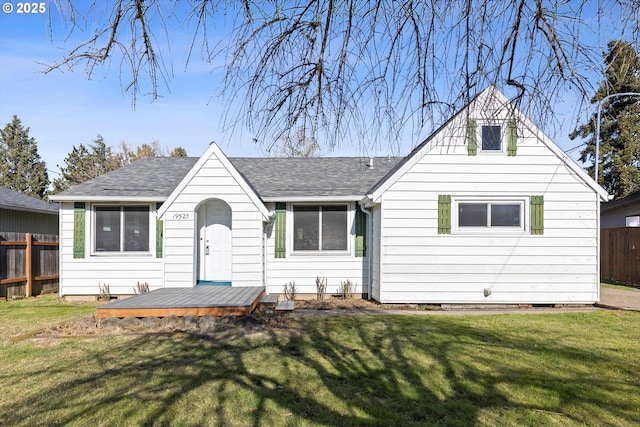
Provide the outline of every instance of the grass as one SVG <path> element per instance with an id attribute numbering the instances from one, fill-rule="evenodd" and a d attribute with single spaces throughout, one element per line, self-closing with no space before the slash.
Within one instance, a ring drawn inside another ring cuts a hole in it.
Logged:
<path id="1" fill-rule="evenodd" d="M 11 301 L 4 301 L 0 300 L 0 324 L 2 327 L 1 339 L 23 335 L 27 335 L 40 330 L 48 326 L 86 314 L 95 313 L 95 309 L 96 303 L 70 303 L 54 294 L 50 294 L 35 298 L 23 299 Z"/>
<path id="2" fill-rule="evenodd" d="M 621 285 L 619 284 L 605 283 L 601 283 L 601 287 L 605 287 L 607 288 L 624 290 L 631 291 L 635 291 L 640 292 L 640 290 L 638 287 Z"/>
<path id="3" fill-rule="evenodd" d="M 297 330 L 237 329 L 220 338 L 186 333 L 126 336 L 104 336 L 87 339 L 23 339 L 16 342 L 6 341 L 0 348 L 0 425 L 120 425 L 237 426 L 404 425 L 536 425 L 638 425 L 640 421 L 640 313 L 611 311 L 541 315 L 446 316 L 346 316 L 306 318 Z M 5 309 L 14 302 L 0 306 L 0 328 L 31 321 L 31 328 L 54 320 L 56 315 L 39 316 L 37 311 Z M 86 314 L 87 306 L 77 306 L 77 316 Z M 70 311 L 59 316 L 68 319 Z"/>

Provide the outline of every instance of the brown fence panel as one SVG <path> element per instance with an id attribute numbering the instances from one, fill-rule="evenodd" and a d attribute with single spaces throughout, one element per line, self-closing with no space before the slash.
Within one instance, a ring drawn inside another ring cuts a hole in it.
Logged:
<path id="1" fill-rule="evenodd" d="M 59 250 L 58 235 L 52 235 L 6 232 L 0 232 L 0 297 L 30 296 L 42 293 L 58 291 L 59 283 Z"/>
<path id="2" fill-rule="evenodd" d="M 620 283 L 633 284 L 640 285 L 640 228 L 628 227 L 626 228 L 619 228 L 605 229 L 601 230 L 601 280 Z"/>

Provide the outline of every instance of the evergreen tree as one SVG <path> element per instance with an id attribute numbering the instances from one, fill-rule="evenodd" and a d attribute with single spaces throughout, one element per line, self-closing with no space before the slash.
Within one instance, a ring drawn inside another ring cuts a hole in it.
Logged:
<path id="1" fill-rule="evenodd" d="M 640 96 L 621 96 L 609 98 L 601 108 L 599 173 L 598 182 L 611 194 L 618 198 L 640 190 Z M 591 100 L 591 104 L 596 104 L 610 94 L 634 92 L 640 94 L 640 55 L 631 44 L 625 41 L 613 41 L 608 44 L 608 52 L 604 53 L 604 60 L 606 65 L 605 78 Z M 595 157 L 597 111 L 587 123 L 580 126 L 569 135 L 572 140 L 578 137 L 587 138 L 586 147 L 582 150 L 580 160 L 584 162 L 588 161 L 593 164 L 586 169 L 593 177 Z"/>
<path id="2" fill-rule="evenodd" d="M 0 186 L 37 198 L 44 198 L 49 182 L 46 165 L 41 159 L 37 149 L 37 144 L 34 138 L 29 137 L 29 128 L 24 128 L 19 118 L 14 114 L 12 121 L 5 126 L 0 132 Z"/>
<path id="3" fill-rule="evenodd" d="M 91 145 L 87 147 L 81 143 L 79 147 L 74 146 L 70 154 L 64 159 L 66 166 L 61 168 L 61 177 L 54 180 L 54 184 L 53 194 L 63 191 L 70 187 L 87 181 L 112 170 L 116 169 L 116 165 L 112 156 L 111 149 L 107 147 L 102 136 L 98 135 Z"/>

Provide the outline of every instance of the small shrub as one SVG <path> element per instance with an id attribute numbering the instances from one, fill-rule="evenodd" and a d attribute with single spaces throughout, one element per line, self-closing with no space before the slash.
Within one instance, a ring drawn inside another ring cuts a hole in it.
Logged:
<path id="1" fill-rule="evenodd" d="M 136 286 L 132 289 L 134 289 L 134 293 L 137 295 L 150 292 L 149 291 L 149 284 L 146 282 L 143 283 L 137 282 Z"/>
<path id="2" fill-rule="evenodd" d="M 298 290 L 296 289 L 295 282 L 288 282 L 290 283 L 285 283 L 283 289 L 284 296 L 286 300 L 295 300 Z"/>
<path id="3" fill-rule="evenodd" d="M 317 299 L 318 301 L 322 301 L 325 299 L 327 286 L 327 279 L 326 277 L 320 278 L 322 277 L 317 276 L 316 281 L 317 295 Z"/>
<path id="4" fill-rule="evenodd" d="M 341 281 L 341 284 L 338 290 L 340 294 L 343 299 L 352 299 L 354 295 L 356 287 L 356 284 L 351 282 L 348 278 L 346 281 Z"/>
<path id="5" fill-rule="evenodd" d="M 109 285 L 105 283 L 106 284 L 99 284 L 99 294 L 100 292 L 98 299 L 100 301 L 110 301 L 112 296 L 111 295 L 110 289 Z"/>

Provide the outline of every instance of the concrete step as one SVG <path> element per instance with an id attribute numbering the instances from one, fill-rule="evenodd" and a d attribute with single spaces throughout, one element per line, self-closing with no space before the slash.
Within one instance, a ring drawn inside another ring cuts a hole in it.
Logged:
<path id="1" fill-rule="evenodd" d="M 282 301 L 278 301 L 277 305 L 276 303 L 275 311 L 293 311 L 294 309 L 294 301 L 292 300 L 284 300 Z"/>

